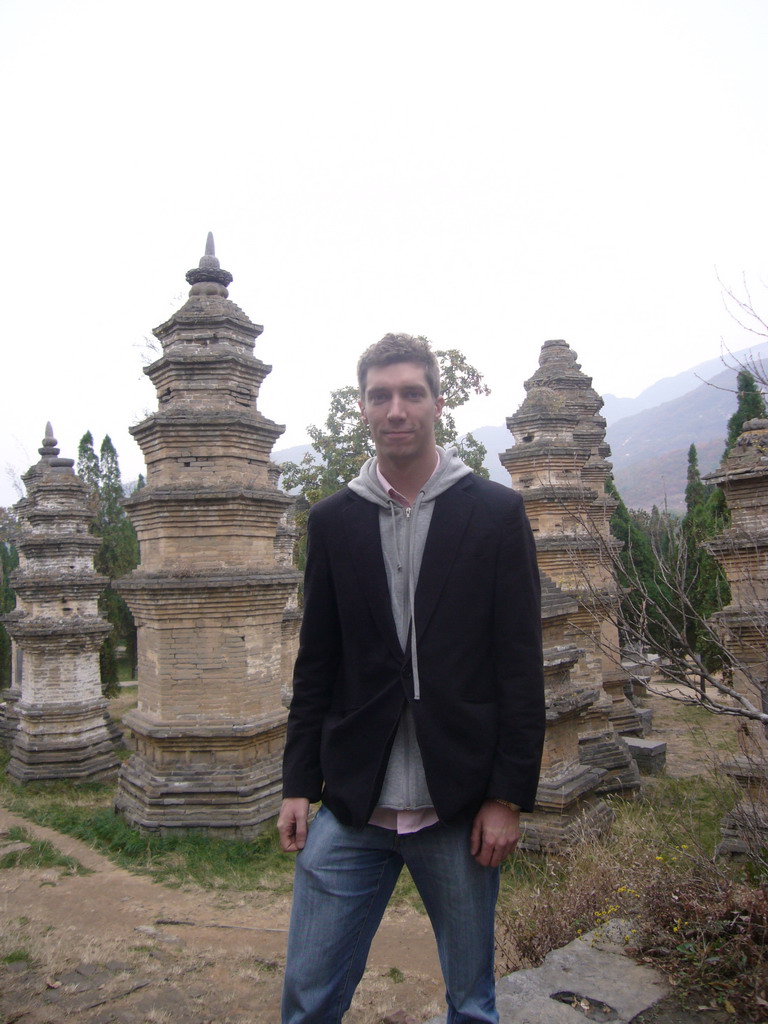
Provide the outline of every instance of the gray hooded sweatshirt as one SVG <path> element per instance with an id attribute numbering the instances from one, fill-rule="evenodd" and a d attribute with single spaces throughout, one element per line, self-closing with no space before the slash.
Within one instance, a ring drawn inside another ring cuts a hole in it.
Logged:
<path id="1" fill-rule="evenodd" d="M 369 459 L 362 467 L 359 476 L 348 485 L 352 491 L 380 507 L 379 522 L 381 541 L 393 614 L 401 647 L 406 650 L 409 634 L 412 638 L 411 653 L 415 701 L 420 699 L 418 653 L 415 642 L 414 601 L 422 557 L 436 498 L 472 470 L 460 460 L 455 448 L 444 449 L 437 447 L 440 461 L 436 470 L 423 487 L 410 509 L 406 509 L 384 492 L 378 478 L 375 458 Z M 405 705 L 391 752 L 378 806 L 401 810 L 413 810 L 433 806 L 427 786 L 410 706 Z"/>

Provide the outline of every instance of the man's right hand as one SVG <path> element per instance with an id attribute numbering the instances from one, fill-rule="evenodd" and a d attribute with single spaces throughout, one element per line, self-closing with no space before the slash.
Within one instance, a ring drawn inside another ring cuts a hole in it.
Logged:
<path id="1" fill-rule="evenodd" d="M 286 798 L 282 803 L 277 825 L 281 847 L 284 852 L 297 852 L 303 849 L 306 842 L 308 827 L 309 800 L 305 798 Z"/>

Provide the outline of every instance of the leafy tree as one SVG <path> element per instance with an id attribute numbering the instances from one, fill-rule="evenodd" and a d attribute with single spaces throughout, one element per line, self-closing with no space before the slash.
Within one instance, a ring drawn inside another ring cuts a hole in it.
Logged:
<path id="1" fill-rule="evenodd" d="M 364 462 L 373 454 L 373 447 L 367 428 L 360 415 L 357 403 L 358 391 L 356 387 L 347 386 L 332 392 L 329 411 L 323 428 L 311 424 L 307 429 L 315 455 L 308 451 L 299 464 L 288 462 L 283 464 L 283 486 L 290 491 L 298 490 L 305 510 L 322 498 L 330 495 L 356 476 Z"/>
<path id="2" fill-rule="evenodd" d="M 488 473 L 483 464 L 487 449 L 469 432 L 464 437 L 459 436 L 452 410 L 463 406 L 474 394 L 486 396 L 490 394 L 490 390 L 484 382 L 482 374 L 468 362 L 459 349 L 435 351 L 440 369 L 442 395 L 445 399 L 445 406 L 442 414 L 436 425 L 436 440 L 440 446 L 455 445 L 461 458 L 477 475 L 487 478 Z"/>
<path id="3" fill-rule="evenodd" d="M 112 581 L 127 573 L 139 563 L 138 542 L 133 528 L 125 513 L 122 502 L 124 497 L 117 453 L 109 436 L 105 436 L 98 456 L 94 449 L 92 436 L 89 430 L 81 439 L 78 449 L 78 473 L 90 489 L 96 518 L 92 531 L 102 539 L 94 560 L 95 568 L 108 578 L 108 584 L 99 601 L 100 612 L 113 625 L 113 631 L 105 640 L 100 651 L 100 666 L 103 692 L 110 697 L 119 691 L 116 652 L 116 647 L 121 643 L 125 644 L 133 673 L 136 666 L 136 629 L 128 606 L 112 586 Z"/>

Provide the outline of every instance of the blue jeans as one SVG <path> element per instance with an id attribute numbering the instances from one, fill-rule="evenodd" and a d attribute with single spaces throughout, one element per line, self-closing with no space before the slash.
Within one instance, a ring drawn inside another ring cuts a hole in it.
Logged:
<path id="1" fill-rule="evenodd" d="M 342 825 L 325 807 L 321 809 L 310 827 L 307 845 L 297 856 L 282 1008 L 282 1024 L 340 1024 L 365 969 L 369 949 L 402 867 L 407 864 L 433 925 L 446 989 L 447 1024 L 496 1024 L 494 961 L 494 918 L 499 880 L 499 870 L 479 866 L 469 853 L 471 824 L 433 826 L 415 833 L 402 835 L 370 824 L 361 830 Z"/>

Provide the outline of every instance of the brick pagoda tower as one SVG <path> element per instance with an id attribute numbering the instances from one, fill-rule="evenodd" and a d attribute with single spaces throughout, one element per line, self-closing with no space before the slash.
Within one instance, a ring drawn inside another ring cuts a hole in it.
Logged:
<path id="1" fill-rule="evenodd" d="M 292 500 L 277 488 L 269 454 L 284 428 L 265 418 L 256 407 L 260 386 L 271 369 L 253 355 L 255 340 L 262 332 L 227 296 L 232 275 L 221 269 L 209 234 L 204 257 L 186 276 L 192 287 L 186 305 L 153 332 L 162 344 L 162 357 L 144 369 L 157 389 L 158 410 L 131 430 L 147 460 L 147 485 L 125 503 L 140 540 L 141 565 L 118 583 L 138 625 L 138 708 L 124 719 L 134 734 L 137 751 L 121 769 L 115 807 L 131 822 L 144 830 L 201 830 L 221 836 L 251 837 L 279 806 L 286 712 L 280 700 L 286 664 L 292 660 L 295 632 L 285 611 L 296 590 L 299 575 L 288 565 L 275 536 Z"/>
<path id="2" fill-rule="evenodd" d="M 499 457 L 512 478 L 512 486 L 521 493 L 535 534 L 540 570 L 577 603 L 564 635 L 583 651 L 573 670 L 574 684 L 603 686 L 581 723 L 581 758 L 584 763 L 607 769 L 600 791 L 629 793 L 639 787 L 639 771 L 618 731 L 640 735 L 643 729 L 636 711 L 624 693 L 625 674 L 619 662 L 618 632 L 611 614 L 619 599 L 618 587 L 604 555 L 606 545 L 615 544 L 608 531 L 615 502 L 606 492 L 609 448 L 605 441 L 605 420 L 598 414 L 603 403 L 565 340 L 544 342 L 537 371 L 525 384 L 527 398 L 507 423 L 517 443 Z"/>
<path id="3" fill-rule="evenodd" d="M 12 734 L 8 775 L 19 782 L 67 780 L 97 781 L 115 774 L 118 764 L 113 739 L 120 735 L 107 722 L 107 702 L 100 689 L 99 648 L 112 627 L 99 615 L 97 600 L 107 581 L 93 569 L 93 557 L 101 542 L 89 532 L 94 516 L 85 484 L 74 473 L 74 460 L 59 457 L 57 442 L 48 423 L 38 462 L 23 477 L 28 495 L 15 506 L 20 521 L 19 566 L 12 576 L 18 607 L 3 619 L 14 644 L 14 681 L 20 692 L 13 711 L 17 726 Z"/>
<path id="4" fill-rule="evenodd" d="M 731 603 L 712 617 L 713 624 L 733 658 L 733 687 L 759 712 L 768 714 L 768 507 L 768 419 L 753 419 L 744 424 L 743 432 L 718 470 L 706 478 L 722 488 L 731 514 L 731 525 L 708 546 L 722 566 L 731 589 Z M 742 720 L 740 732 L 741 754 L 721 767 L 745 790 L 745 796 L 727 816 L 722 825 L 723 840 L 719 848 L 721 853 L 754 854 L 768 843 L 768 729 L 757 721 Z"/>

